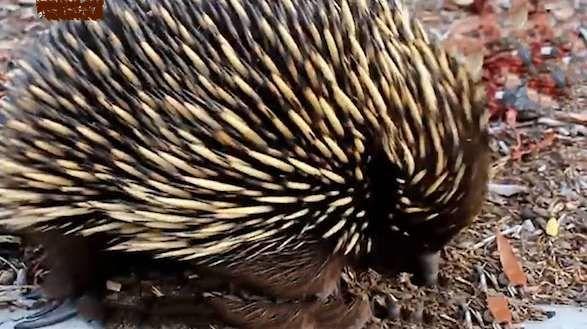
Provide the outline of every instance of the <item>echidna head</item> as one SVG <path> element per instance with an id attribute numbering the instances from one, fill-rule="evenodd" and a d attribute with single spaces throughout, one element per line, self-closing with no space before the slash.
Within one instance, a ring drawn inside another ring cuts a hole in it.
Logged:
<path id="1" fill-rule="evenodd" d="M 416 283 L 429 285 L 435 283 L 437 278 L 441 250 L 464 228 L 470 224 L 479 212 L 484 201 L 488 176 L 489 153 L 483 136 L 476 136 L 476 140 L 466 140 L 462 148 L 450 156 L 441 170 L 435 171 L 434 161 L 437 155 L 431 155 L 407 174 L 405 169 L 395 163 L 394 158 L 383 152 L 380 156 L 373 158 L 369 165 L 369 173 L 373 195 L 370 205 L 370 212 L 376 224 L 373 232 L 373 251 L 371 259 L 371 266 L 383 272 L 406 272 L 414 274 Z"/>

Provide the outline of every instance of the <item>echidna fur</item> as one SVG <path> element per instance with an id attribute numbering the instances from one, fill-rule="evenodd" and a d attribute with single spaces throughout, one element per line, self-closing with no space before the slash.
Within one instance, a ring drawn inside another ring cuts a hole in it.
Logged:
<path id="1" fill-rule="evenodd" d="M 373 253 L 406 253 L 412 249 L 388 249 L 399 242 L 419 251 L 436 251 L 471 221 L 481 205 L 486 182 L 487 115 L 483 105 L 483 89 L 451 56 L 427 38 L 423 29 L 397 0 L 236 0 L 109 1 L 102 21 L 65 22 L 52 28 L 15 70 L 1 108 L 8 120 L 0 132 L 0 225 L 20 230 L 57 230 L 65 234 L 104 234 L 110 237 L 109 249 L 126 252 L 146 251 L 157 257 L 191 260 L 206 265 L 251 261 L 258 255 L 277 253 L 309 243 L 325 243 L 332 252 L 361 258 Z"/>

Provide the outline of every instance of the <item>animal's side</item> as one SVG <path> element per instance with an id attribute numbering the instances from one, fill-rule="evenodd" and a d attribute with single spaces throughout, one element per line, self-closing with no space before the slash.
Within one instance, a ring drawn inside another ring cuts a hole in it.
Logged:
<path id="1" fill-rule="evenodd" d="M 438 266 L 438 251 L 477 215 L 484 197 L 489 164 L 483 90 L 456 61 L 428 40 L 422 29 L 399 2 L 386 0 L 243 0 L 141 1 L 109 1 L 102 21 L 60 23 L 20 64 L 1 108 L 8 120 L 0 132 L 0 225 L 24 232 L 41 231 L 59 235 L 44 245 L 64 243 L 60 236 L 71 236 L 82 244 L 94 238 L 99 244 L 88 249 L 93 252 L 138 253 L 189 263 L 235 284 L 277 298 L 300 300 L 313 296 L 327 297 L 335 290 L 344 266 L 372 266 L 384 271 L 411 271 L 424 283 L 433 283 Z M 338 327 L 351 323 L 332 314 L 352 309 L 336 306 L 313 317 L 309 310 L 296 311 L 291 322 L 324 327 L 328 319 Z M 261 321 L 255 312 L 245 312 L 242 303 L 232 307 L 228 301 L 211 297 L 210 301 L 232 323 Z M 93 280 L 73 280 L 67 294 L 87 292 Z M 357 312 L 364 314 L 364 302 Z"/>

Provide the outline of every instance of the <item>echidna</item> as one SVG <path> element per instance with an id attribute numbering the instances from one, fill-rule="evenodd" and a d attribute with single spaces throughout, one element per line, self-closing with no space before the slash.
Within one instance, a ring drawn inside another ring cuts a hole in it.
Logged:
<path id="1" fill-rule="evenodd" d="M 418 21 L 412 18 L 399 0 L 178 0 L 142 1 L 126 0 L 109 2 L 102 21 L 66 22 L 53 27 L 13 74 L 2 108 L 8 119 L 0 134 L 0 224 L 14 229 L 49 231 L 69 235 L 108 237 L 107 249 L 122 252 L 146 252 L 158 258 L 178 259 L 229 273 L 234 280 L 267 290 L 270 295 L 291 297 L 319 293 L 334 284 L 345 264 L 367 261 L 397 268 L 401 260 L 429 259 L 476 216 L 483 200 L 488 173 L 487 121 L 482 87 L 451 56 L 429 39 Z"/>

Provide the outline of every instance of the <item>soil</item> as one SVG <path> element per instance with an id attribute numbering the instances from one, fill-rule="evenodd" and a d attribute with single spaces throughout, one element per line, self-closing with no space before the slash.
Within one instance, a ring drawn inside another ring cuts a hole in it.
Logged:
<path id="1" fill-rule="evenodd" d="M 473 224 L 461 234 L 444 250 L 440 283 L 434 289 L 413 286 L 406 274 L 393 278 L 383 278 L 374 271 L 358 276 L 349 271 L 344 274 L 345 289 L 350 292 L 369 294 L 377 319 L 371 324 L 371 328 L 417 328 L 423 326 L 437 328 L 499 328 L 487 306 L 486 297 L 503 293 L 508 299 L 514 323 L 548 318 L 549 314 L 536 308 L 536 304 L 557 304 L 587 306 L 587 121 L 587 84 L 583 81 L 576 81 L 573 85 L 567 87 L 567 95 L 553 108 L 536 107 L 531 115 L 518 113 L 518 121 L 515 129 L 502 120 L 493 121 L 491 129 L 494 160 L 492 184 L 483 210 Z M 48 24 L 35 17 L 34 1 L 0 0 L 0 83 L 4 81 L 13 61 L 17 60 L 21 49 Z M 19 238 L 0 233 L 0 307 L 20 307 L 13 292 L 25 290 L 36 284 L 39 273 L 24 255 Z M 120 277 L 112 282 L 125 282 L 120 292 L 113 292 L 110 298 L 120 303 L 133 303 L 138 297 L 135 287 L 142 287 L 145 292 L 168 295 L 184 288 L 176 282 L 156 281 L 135 281 Z M 504 272 L 495 240 L 496 229 L 507 237 L 528 279 L 528 285 L 517 288 L 509 282 Z M 195 327 L 187 324 L 174 324 L 174 320 L 146 319 L 123 310 L 108 322 L 107 328 L 139 328 L 161 328 L 174 329 Z M 458 16 L 469 15 L 463 9 L 448 13 L 436 11 L 437 1 L 419 1 L 417 12 L 432 28 L 442 31 Z M 521 132 L 529 142 L 536 144 L 547 135 L 556 135 L 553 140 L 537 151 L 512 159 L 512 151 Z M 583 74 L 587 73 L 583 62 L 581 69 Z M 4 92 L 0 86 L 0 99 Z"/>

